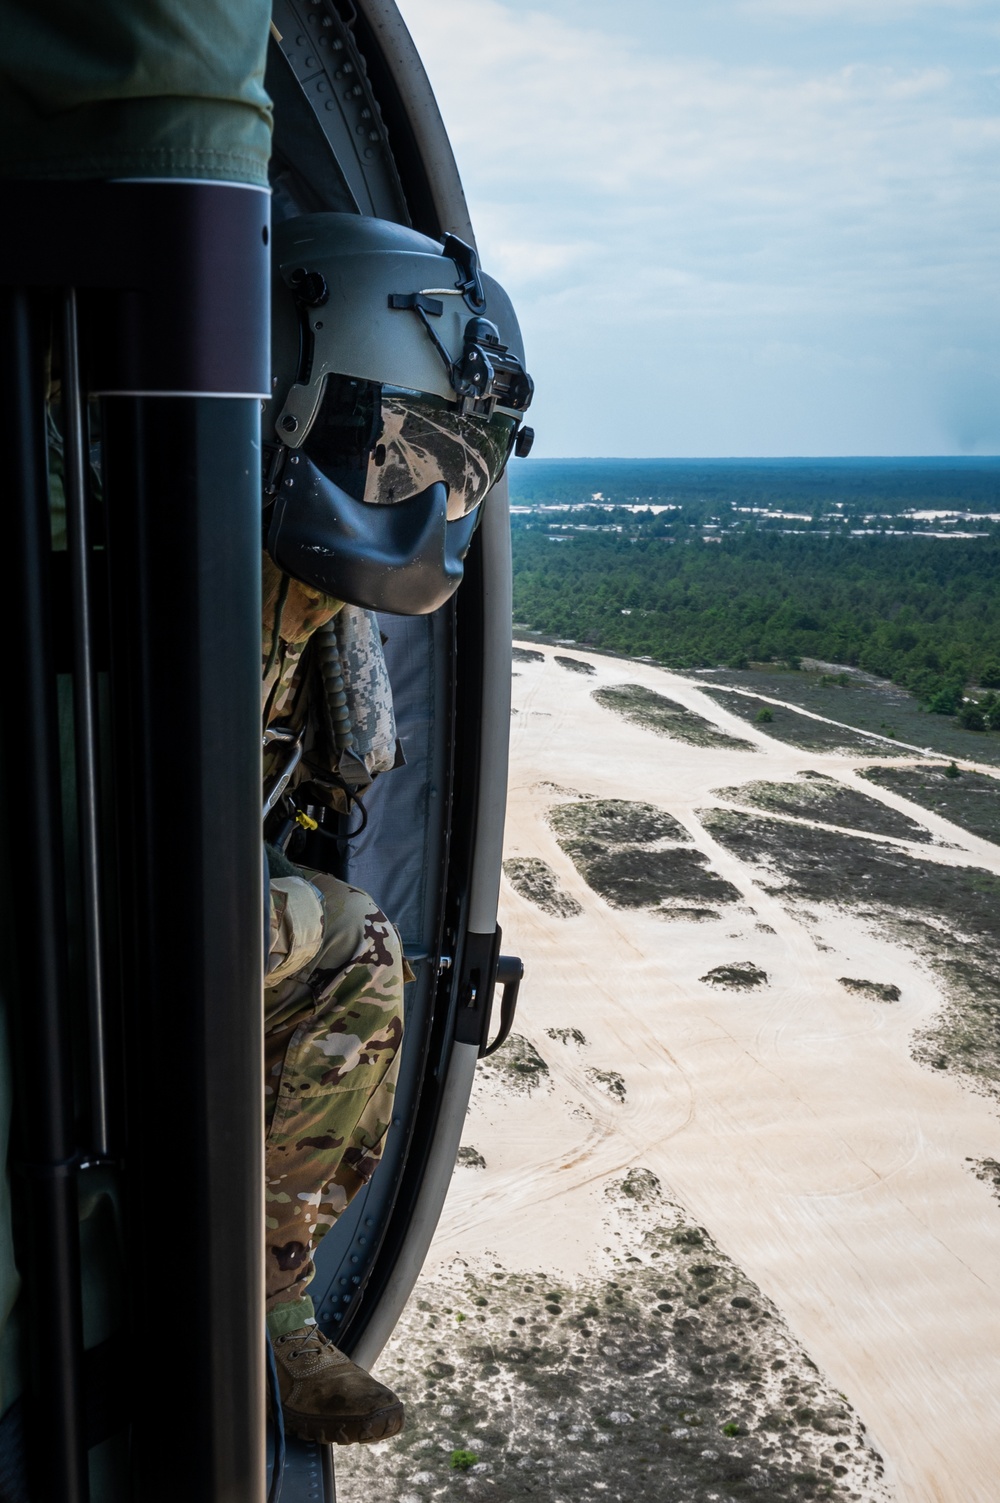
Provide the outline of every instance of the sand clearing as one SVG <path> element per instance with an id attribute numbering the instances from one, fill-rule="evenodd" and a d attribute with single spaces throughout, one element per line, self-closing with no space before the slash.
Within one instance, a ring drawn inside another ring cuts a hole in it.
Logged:
<path id="1" fill-rule="evenodd" d="M 1000 1493 L 1000 1206 L 966 1161 L 1000 1157 L 1000 1129 L 994 1104 L 910 1058 L 910 1036 L 941 1007 L 937 982 L 913 953 L 879 939 L 851 912 L 814 904 L 806 918 L 760 888 L 749 867 L 705 832 L 695 812 L 720 803 L 714 791 L 756 781 L 789 782 L 804 770 L 831 775 L 921 822 L 935 843 L 884 842 L 926 858 L 1000 871 L 999 848 L 853 774 L 881 756 L 799 750 L 727 712 L 684 677 L 571 649 L 594 673 L 567 672 L 548 649 L 542 662 L 521 658 L 515 683 L 507 853 L 536 881 L 542 862 L 580 913 L 546 912 L 505 880 L 502 907 L 505 947 L 520 951 L 527 968 L 517 1029 L 550 1067 L 533 1090 L 510 1092 L 496 1071 L 477 1086 L 465 1141 L 485 1159 L 485 1167 L 459 1167 L 427 1272 L 491 1251 L 507 1269 L 585 1275 L 607 1241 L 605 1186 L 633 1166 L 646 1167 L 778 1306 L 815 1361 L 858 1410 L 886 1461 L 886 1476 L 904 1503 L 995 1503 Z M 589 887 L 546 819 L 547 811 L 574 795 L 652 802 L 675 817 L 717 874 L 738 890 L 739 901 L 690 906 L 686 917 L 612 908 Z M 594 702 L 593 690 L 628 683 L 643 685 L 752 746 L 691 745 L 656 733 Z M 740 990 L 704 979 L 713 969 L 750 963 L 767 977 Z M 899 1000 L 882 1001 L 876 988 L 899 988 Z M 876 983 L 869 994 L 837 978 Z"/>

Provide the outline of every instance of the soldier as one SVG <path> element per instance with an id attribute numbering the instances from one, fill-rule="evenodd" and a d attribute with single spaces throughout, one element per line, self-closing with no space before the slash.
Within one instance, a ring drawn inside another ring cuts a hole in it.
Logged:
<path id="1" fill-rule="evenodd" d="M 307 1288 L 315 1271 L 312 1255 L 317 1243 L 376 1169 L 390 1123 L 402 1035 L 404 962 L 398 933 L 367 894 L 325 873 L 295 867 L 270 846 L 270 949 L 265 985 L 265 1234 L 267 1322 L 274 1349 L 286 1426 L 301 1438 L 337 1444 L 378 1440 L 396 1434 L 403 1425 L 403 1405 L 393 1393 L 354 1364 L 319 1330 Z M 288 722 L 296 700 L 307 717 L 308 641 L 342 607 L 320 592 L 281 575 L 265 555 L 264 694 L 267 723 Z"/>
<path id="2" fill-rule="evenodd" d="M 514 452 L 527 454 L 533 434 L 521 424 L 534 388 L 524 368 L 518 325 L 504 290 L 479 271 L 475 252 L 451 235 L 441 244 L 401 225 L 350 214 L 310 214 L 276 225 L 272 396 L 263 424 L 265 521 L 264 710 L 268 831 L 279 845 L 303 803 L 347 809 L 376 774 L 394 764 L 389 697 L 372 611 L 419 615 L 435 611 L 457 589 L 482 502 Z M 400 1400 L 339 1352 L 317 1326 L 308 1293 L 314 1246 L 375 1170 L 390 1122 L 402 1031 L 405 965 L 397 932 L 367 895 L 321 872 L 294 867 L 271 846 L 271 947 L 265 997 L 267 1078 L 267 1308 L 286 1420 L 300 1437 L 343 1443 L 395 1435 L 404 1421 Z M 370 651 L 355 658 L 365 736 L 355 737 L 345 714 L 345 682 L 337 658 L 341 626 L 351 611 L 374 632 Z M 279 819 L 290 789 L 297 797 Z"/>

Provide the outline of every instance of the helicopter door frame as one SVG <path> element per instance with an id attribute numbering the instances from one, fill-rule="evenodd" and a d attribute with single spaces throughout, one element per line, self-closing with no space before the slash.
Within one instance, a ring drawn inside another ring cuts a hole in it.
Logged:
<path id="1" fill-rule="evenodd" d="M 505 475 L 487 497 L 467 577 L 456 598 L 458 652 L 457 721 L 476 715 L 475 768 L 457 767 L 458 798 L 453 812 L 472 820 L 465 871 L 460 841 L 453 840 L 447 867 L 452 908 L 457 901 L 462 911 L 445 975 L 450 989 L 451 1037 L 442 1083 L 437 1090 L 431 1140 L 419 1164 L 406 1166 L 419 1174 L 419 1185 L 408 1205 L 396 1208 L 371 1277 L 377 1291 L 373 1308 L 363 1308 L 348 1343 L 354 1360 L 372 1367 L 393 1332 L 425 1262 L 450 1187 L 475 1073 L 490 1017 L 498 950 L 497 917 L 507 796 L 511 691 L 512 569 L 508 487 Z M 428 233 L 452 232 L 474 247 L 475 237 L 453 150 L 428 76 L 394 0 L 354 0 L 363 33 L 358 38 L 416 216 L 434 215 Z M 425 184 L 430 203 L 421 212 L 419 189 Z"/>

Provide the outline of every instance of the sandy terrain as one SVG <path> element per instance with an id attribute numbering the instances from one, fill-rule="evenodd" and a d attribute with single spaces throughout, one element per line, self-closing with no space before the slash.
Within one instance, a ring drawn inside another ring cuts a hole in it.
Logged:
<path id="1" fill-rule="evenodd" d="M 908 829 L 889 809 L 918 822 L 920 841 L 879 835 L 880 846 L 921 861 L 1000 872 L 1000 849 L 853 772 L 906 750 L 871 741 L 871 754 L 796 749 L 722 708 L 688 678 L 571 649 L 562 651 L 595 671 L 568 671 L 547 648 L 544 660 L 516 663 L 507 855 L 530 874 L 543 861 L 568 902 L 551 914 L 504 882 L 501 917 L 507 949 L 520 952 L 528 969 L 516 1029 L 523 1041 L 522 1084 L 503 1061 L 476 1086 L 463 1156 L 424 1278 L 426 1289 L 450 1277 L 458 1259 L 571 1281 L 593 1279 L 630 1227 L 608 1215 L 608 1185 L 640 1166 L 772 1304 L 825 1377 L 847 1398 L 885 1462 L 885 1482 L 853 1475 L 838 1496 L 917 1503 L 995 1503 L 1000 1493 L 1000 1206 L 970 1161 L 1000 1158 L 997 1105 L 950 1073 L 915 1062 L 910 1043 L 941 1009 L 940 981 L 917 952 L 894 943 L 843 904 L 795 904 L 764 888 L 760 870 L 708 833 L 697 815 L 750 781 L 789 784 L 804 772 L 829 776 L 884 805 L 888 828 Z M 669 849 L 695 850 L 738 893 L 681 916 L 612 906 L 587 883 L 600 849 L 556 834 L 548 811 L 581 798 L 651 803 L 683 825 Z M 713 723 L 723 744 L 684 744 L 595 703 L 594 689 L 641 684 Z M 739 985 L 728 968 L 751 964 L 767 978 Z M 876 992 L 844 987 L 844 977 L 876 984 Z M 737 1488 L 696 1497 L 751 1496 Z"/>

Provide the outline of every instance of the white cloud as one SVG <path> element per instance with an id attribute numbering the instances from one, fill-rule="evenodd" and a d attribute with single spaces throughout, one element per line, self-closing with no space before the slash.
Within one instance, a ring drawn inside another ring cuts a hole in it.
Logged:
<path id="1" fill-rule="evenodd" d="M 872 391 L 879 388 L 896 425 L 887 447 L 903 447 L 907 400 L 924 447 L 949 441 L 926 417 L 949 406 L 935 391 L 934 360 L 941 344 L 976 350 L 995 334 L 1000 314 L 994 284 L 1000 237 L 1000 90 L 978 63 L 943 66 L 931 47 L 905 65 L 859 50 L 856 61 L 838 65 L 740 64 L 702 52 L 683 58 L 628 32 L 629 0 L 618 0 L 615 33 L 559 20 L 538 4 L 513 9 L 497 0 L 401 0 L 435 87 L 464 177 L 485 263 L 506 281 L 519 309 L 536 374 L 542 452 L 566 452 L 594 442 L 595 423 L 609 435 L 601 452 L 639 452 L 628 425 L 640 429 L 648 452 L 705 452 L 710 428 L 723 452 L 803 451 L 794 436 L 811 376 L 808 361 L 789 351 L 816 350 L 814 401 L 828 412 L 826 450 L 872 448 Z M 572 388 L 589 363 L 600 366 L 605 396 L 599 414 L 574 415 Z M 668 390 L 678 423 L 664 426 L 660 418 Z M 803 14 L 829 10 L 834 0 L 803 1 Z M 759 0 L 790 12 L 799 0 Z M 769 392 L 764 428 L 754 415 Z M 869 0 L 885 12 L 897 0 Z M 789 412 L 786 438 L 777 418 Z M 942 12 L 972 8 L 941 3 Z"/>
<path id="2" fill-rule="evenodd" d="M 765 17 L 769 16 L 792 17 L 810 22 L 834 19 L 877 25 L 900 20 L 906 17 L 935 11 L 972 13 L 987 8 L 987 0 L 743 0 L 737 8 L 746 15 Z"/>
<path id="3" fill-rule="evenodd" d="M 489 251 L 494 275 L 500 280 L 515 279 L 523 285 L 559 278 L 563 280 L 577 267 L 601 252 L 601 244 L 596 240 L 572 242 L 547 241 L 538 237 L 521 239 L 505 237 L 502 224 L 489 237 Z"/>

